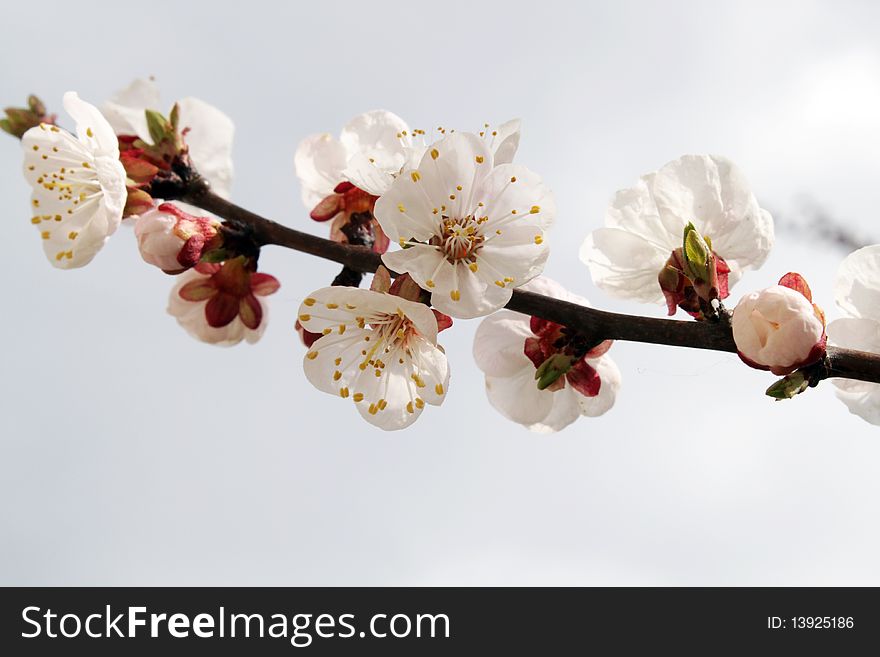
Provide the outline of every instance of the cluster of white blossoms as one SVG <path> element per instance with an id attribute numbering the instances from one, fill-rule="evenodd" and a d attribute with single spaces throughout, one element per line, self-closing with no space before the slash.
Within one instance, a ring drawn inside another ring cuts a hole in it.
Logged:
<path id="1" fill-rule="evenodd" d="M 234 123 L 227 115 L 212 105 L 195 97 L 187 97 L 178 101 L 180 125 L 185 127 L 189 155 L 195 168 L 203 178 L 209 181 L 212 191 L 225 198 L 230 198 L 233 173 L 232 149 L 234 134 Z M 117 93 L 100 108 L 117 135 L 133 135 L 147 143 L 153 144 L 146 118 L 146 111 L 161 107 L 160 92 L 157 84 L 151 79 L 136 79 L 127 87 Z M 178 203 L 186 209 L 186 204 Z"/>
<path id="2" fill-rule="evenodd" d="M 138 188 L 137 174 L 146 170 L 154 175 L 162 164 L 136 144 L 156 145 L 146 116 L 159 105 L 159 89 L 152 80 L 137 80 L 103 104 L 102 111 L 70 92 L 64 95 L 64 107 L 75 123 L 74 133 L 55 125 L 43 123 L 22 135 L 25 177 L 33 188 L 31 222 L 38 227 L 49 262 L 60 268 L 76 268 L 89 264 L 126 217 L 133 220 L 140 254 L 144 260 L 170 274 L 181 274 L 171 292 L 167 310 L 193 337 L 212 344 L 231 345 L 242 341 L 255 342 L 265 329 L 266 306 L 262 297 L 277 290 L 276 279 L 236 266 L 206 265 L 197 267 L 202 255 L 217 241 L 221 221 L 198 208 L 179 201 L 168 203 L 159 198 L 146 196 L 147 202 L 131 204 L 132 192 Z M 194 97 L 178 101 L 175 111 L 192 165 L 218 195 L 229 198 L 233 171 L 231 154 L 234 126 L 230 118 L 215 107 Z M 212 305 L 208 297 L 185 293 L 199 282 L 212 281 L 203 291 L 214 285 L 233 289 L 233 295 L 217 294 Z M 225 299 L 223 313 L 211 313 Z"/>
<path id="3" fill-rule="evenodd" d="M 377 109 L 354 117 L 337 138 L 325 132 L 301 141 L 293 159 L 304 202 L 314 220 L 329 223 L 331 240 L 369 247 L 383 259 L 369 290 L 335 284 L 312 292 L 300 306 L 296 325 L 308 347 L 303 360 L 306 377 L 317 389 L 353 403 L 365 420 L 384 430 L 398 430 L 413 424 L 427 405 L 442 405 L 450 385 L 450 367 L 437 335 L 458 319 L 484 318 L 476 331 L 472 354 L 484 374 L 488 402 L 507 418 L 537 432 L 559 431 L 582 416 L 601 416 L 614 405 L 622 377 L 607 353 L 611 345 L 557 323 L 504 309 L 518 289 L 586 307 L 588 302 L 542 275 L 549 253 L 546 235 L 556 216 L 555 198 L 540 176 L 513 160 L 520 142 L 520 121 L 514 120 L 473 133 L 439 129 L 436 141 L 392 112 Z M 29 99 L 28 110 L 12 110 L 2 129 L 22 138 L 25 177 L 32 186 L 31 215 L 51 265 L 69 270 L 89 263 L 126 218 L 132 217 L 140 255 L 148 263 L 177 277 L 167 308 L 186 331 L 203 342 L 219 345 L 257 342 L 266 327 L 266 297 L 280 288 L 276 278 L 256 270 L 260 245 L 241 227 L 171 198 L 189 198 L 181 186 L 202 178 L 223 199 L 231 196 L 233 123 L 222 111 L 194 97 L 178 101 L 167 118 L 157 111 L 160 91 L 152 80 L 137 80 L 98 109 L 68 91 L 63 106 L 76 125 L 70 132 L 56 125 L 38 99 Z M 880 244 L 858 250 L 842 262 L 836 286 L 836 302 L 847 315 L 828 324 L 802 276 L 789 272 L 774 286 L 744 295 L 729 314 L 722 304 L 745 270 L 761 267 L 774 243 L 773 219 L 758 203 L 742 173 L 730 161 L 715 155 L 685 155 L 640 178 L 634 187 L 616 192 L 606 212 L 604 226 L 589 233 L 579 252 L 596 286 L 613 296 L 652 304 L 664 302 L 670 316 L 681 309 L 698 321 L 729 325 L 739 355 L 746 364 L 785 377 L 767 391 L 776 398 L 793 397 L 828 374 L 826 343 L 880 354 Z M 838 395 L 854 414 L 880 425 L 880 385 L 835 378 Z"/>
<path id="4" fill-rule="evenodd" d="M 301 141 L 294 156 L 296 173 L 301 183 L 302 200 L 314 221 L 330 221 L 330 236 L 334 241 L 349 242 L 346 229 L 354 220 L 368 221 L 373 235 L 373 251 L 384 254 L 389 245 L 388 238 L 376 221 L 373 213 L 376 200 L 387 192 L 402 172 L 416 168 L 427 147 L 427 135 L 424 130 L 411 128 L 400 116 L 385 110 L 373 110 L 356 116 L 344 126 L 338 139 L 329 133 L 314 134 Z M 496 164 L 512 162 L 519 144 L 521 121 L 513 119 L 491 130 L 487 123 L 479 135 L 491 151 Z M 444 135 L 446 129 L 437 128 Z"/>
<path id="5" fill-rule="evenodd" d="M 267 325 L 268 307 L 264 297 L 278 290 L 278 282 L 271 276 L 250 272 L 234 263 L 198 265 L 200 257 L 219 232 L 219 221 L 208 212 L 183 202 L 163 203 L 157 199 L 155 207 L 136 218 L 135 231 L 143 260 L 169 273 L 181 273 L 170 293 L 167 310 L 192 337 L 212 345 L 231 346 L 243 341 L 253 344 L 261 338 Z M 187 97 L 178 101 L 179 123 L 183 128 L 189 157 L 197 173 L 209 182 L 211 190 L 223 198 L 230 198 L 233 175 L 232 149 L 235 129 L 232 120 L 218 108 L 197 98 Z M 134 136 L 149 144 L 154 143 L 146 117 L 146 111 L 161 106 L 159 88 L 153 80 L 137 79 L 101 107 L 118 136 Z M 187 292 L 197 287 L 209 294 L 215 284 L 219 289 L 231 289 L 231 295 L 219 294 L 208 297 Z M 213 313 L 214 305 L 226 298 L 222 314 Z"/>
<path id="6" fill-rule="evenodd" d="M 427 144 L 424 131 L 410 129 L 404 121 L 390 112 L 377 111 L 360 115 L 346 126 L 338 142 L 327 133 L 305 139 L 296 153 L 296 170 L 303 184 L 303 199 L 314 219 L 335 221 L 333 231 L 349 224 L 357 213 L 367 213 L 385 242 L 378 248 L 388 269 L 406 276 L 428 294 L 427 302 L 443 315 L 465 319 L 488 315 L 507 304 L 515 288 L 525 285 L 541 273 L 548 255 L 545 233 L 555 215 L 555 200 L 538 175 L 512 161 L 519 143 L 519 121 L 510 121 L 493 130 L 486 125 L 478 134 L 441 130 L 441 139 Z M 428 305 L 410 299 L 408 308 L 401 307 L 401 300 L 383 291 L 358 295 L 357 311 L 352 316 L 362 331 L 377 323 L 367 319 L 372 313 L 389 314 L 388 304 L 398 304 L 389 312 L 411 327 L 402 333 L 369 333 L 362 337 L 375 343 L 371 349 L 355 350 L 350 337 L 332 337 L 324 316 L 302 308 L 298 323 L 309 333 L 330 332 L 313 343 L 304 361 L 308 377 L 319 389 L 353 399 L 367 420 L 385 429 L 402 428 L 414 420 L 423 403 L 440 403 L 444 396 L 420 397 L 421 384 L 428 380 L 406 354 L 390 359 L 381 354 L 400 352 L 402 344 L 434 345 L 437 327 L 430 312 L 420 326 L 405 319 L 417 305 L 427 310 Z M 346 357 L 321 358 L 322 345 L 341 344 L 366 358 L 356 364 L 362 372 L 369 370 L 383 386 L 377 399 L 366 375 L 354 378 L 337 367 Z M 433 360 L 444 363 L 441 371 L 448 375 L 445 354 L 435 348 Z M 378 349 L 380 368 L 372 365 L 373 349 Z M 327 291 L 317 291 L 309 299 L 319 299 Z M 345 333 L 349 324 L 342 323 L 336 328 Z M 343 313 L 334 299 L 332 311 Z M 399 247 L 385 252 L 388 245 Z"/>

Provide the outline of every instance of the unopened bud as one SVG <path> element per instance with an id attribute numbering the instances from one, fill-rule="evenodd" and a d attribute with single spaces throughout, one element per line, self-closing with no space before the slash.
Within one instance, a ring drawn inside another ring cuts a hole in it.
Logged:
<path id="1" fill-rule="evenodd" d="M 732 320 L 733 335 L 740 357 L 748 364 L 759 369 L 767 369 L 776 374 L 788 374 L 799 368 L 817 361 L 824 355 L 826 342 L 824 317 L 802 293 L 781 285 L 776 285 L 761 291 L 754 292 L 741 299 L 734 310 Z"/>
<path id="2" fill-rule="evenodd" d="M 199 262 L 204 251 L 212 246 L 219 234 L 219 223 L 213 219 L 189 215 L 172 204 L 166 203 L 158 208 L 147 212 L 138 219 L 135 229 L 139 250 L 144 260 L 170 274 L 177 274 L 195 265 Z"/>
<path id="3" fill-rule="evenodd" d="M 809 381 L 803 372 L 799 370 L 785 376 L 775 383 L 766 390 L 765 394 L 778 400 L 789 399 L 806 390 L 809 386 Z"/>
<path id="4" fill-rule="evenodd" d="M 169 121 L 159 112 L 148 108 L 145 112 L 148 130 L 154 145 L 158 145 L 165 141 L 169 134 L 174 134 Z"/>

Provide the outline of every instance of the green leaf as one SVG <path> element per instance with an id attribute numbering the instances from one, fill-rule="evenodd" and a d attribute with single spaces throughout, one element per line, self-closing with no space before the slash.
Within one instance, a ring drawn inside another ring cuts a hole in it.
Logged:
<path id="1" fill-rule="evenodd" d="M 694 229 L 686 234 L 684 245 L 685 254 L 688 262 L 696 272 L 702 273 L 706 271 L 709 255 L 709 250 L 708 246 L 698 232 Z"/>
<path id="2" fill-rule="evenodd" d="M 172 130 L 174 133 L 178 132 L 179 124 L 179 104 L 175 103 L 171 111 L 169 118 L 170 123 Z"/>
<path id="3" fill-rule="evenodd" d="M 14 136 L 17 136 L 9 120 L 5 118 L 0 119 L 0 129 Z"/>
<path id="4" fill-rule="evenodd" d="M 229 259 L 230 254 L 225 248 L 217 248 L 202 254 L 200 261 L 205 263 L 218 264 L 223 262 Z"/>
<path id="5" fill-rule="evenodd" d="M 145 112 L 146 119 L 150 136 L 154 143 L 154 145 L 158 145 L 164 141 L 168 135 L 168 122 L 162 114 L 154 110 L 147 109 Z"/>
<path id="6" fill-rule="evenodd" d="M 809 387 L 809 382 L 802 371 L 798 370 L 784 377 L 769 387 L 765 394 L 777 400 L 790 399 L 804 391 Z"/>
<path id="7" fill-rule="evenodd" d="M 28 98 L 28 105 L 29 109 L 33 112 L 39 117 L 44 117 L 46 114 L 46 108 L 44 103 L 35 95 L 31 94 Z"/>

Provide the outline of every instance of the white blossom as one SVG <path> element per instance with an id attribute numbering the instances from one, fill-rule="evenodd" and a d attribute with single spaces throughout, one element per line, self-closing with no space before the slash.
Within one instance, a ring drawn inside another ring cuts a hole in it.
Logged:
<path id="1" fill-rule="evenodd" d="M 774 240 L 773 222 L 769 212 L 760 208 L 743 174 L 731 161 L 718 156 L 686 155 L 665 165 L 657 171 L 644 175 L 634 187 L 617 192 L 606 212 L 605 226 L 592 232 L 581 247 L 580 258 L 589 268 L 595 285 L 614 296 L 649 303 L 662 303 L 664 298 L 657 278 L 675 248 L 681 247 L 684 227 L 691 221 L 701 235 L 711 242 L 712 251 L 730 267 L 727 286 L 732 287 L 740 278 L 743 270 L 759 268 L 766 260 Z"/>
<path id="2" fill-rule="evenodd" d="M 254 344 L 262 337 L 268 322 L 268 306 L 262 297 L 274 293 L 278 288 L 278 281 L 267 274 L 246 272 L 237 259 L 220 264 L 202 263 L 176 277 L 176 282 L 170 294 L 167 310 L 190 335 L 200 341 L 219 346 L 231 346 L 244 341 Z"/>
<path id="3" fill-rule="evenodd" d="M 299 144 L 294 158 L 297 175 L 301 181 L 303 202 L 310 210 L 332 193 L 341 182 L 350 182 L 360 189 L 374 196 L 379 196 L 387 190 L 394 178 L 411 158 L 414 146 L 412 131 L 406 122 L 394 113 L 384 110 L 374 110 L 356 116 L 344 126 L 338 140 L 329 133 L 316 134 L 306 138 Z"/>
<path id="4" fill-rule="evenodd" d="M 494 167 L 492 150 L 484 139 L 470 133 L 453 133 L 428 148 L 417 168 L 397 178 L 389 189 L 376 203 L 375 216 L 386 235 L 403 248 L 383 255 L 383 262 L 393 271 L 410 274 L 417 284 L 432 293 L 431 304 L 452 317 L 468 318 L 485 315 L 504 306 L 514 290 L 542 272 L 548 253 L 543 234 L 555 215 L 555 200 L 539 176 L 519 164 L 504 163 Z"/>
<path id="5" fill-rule="evenodd" d="M 180 131 L 187 130 L 184 139 L 189 148 L 190 157 L 195 168 L 210 184 L 213 191 L 224 198 L 230 197 L 233 174 L 232 150 L 234 134 L 234 125 L 231 119 L 216 107 L 196 98 L 188 97 L 178 101 Z M 125 89 L 119 92 L 101 107 L 111 125 L 118 135 L 135 135 L 147 143 L 152 143 L 145 115 L 147 109 L 161 111 L 164 115 L 168 109 L 161 106 L 159 88 L 153 80 L 136 79 Z"/>
<path id="6" fill-rule="evenodd" d="M 871 245 L 855 251 L 844 259 L 838 271 L 835 287 L 836 302 L 847 316 L 830 322 L 827 329 L 829 341 L 838 346 L 873 353 L 880 353 L 880 245 Z M 872 383 L 846 379 L 833 379 L 838 398 L 846 404 L 850 411 L 872 424 L 880 426 L 880 385 Z"/>
<path id="7" fill-rule="evenodd" d="M 27 131 L 22 138 L 25 177 L 33 189 L 31 201 L 32 209 L 31 221 L 40 232 L 46 256 L 54 266 L 66 269 L 80 267 L 89 263 L 120 224 L 127 197 L 126 174 L 119 160 L 118 141 L 109 123 L 94 106 L 80 99 L 75 92 L 66 92 L 63 101 L 64 108 L 76 124 L 76 137 L 55 125 L 42 124 Z"/>
<path id="8" fill-rule="evenodd" d="M 588 366 L 598 374 L 599 387 L 597 395 L 587 397 L 569 383 L 555 390 L 548 389 L 539 390 L 535 379 L 536 365 L 525 353 L 526 341 L 535 339 L 528 316 L 508 310 L 501 310 L 484 319 L 476 332 L 473 348 L 474 357 L 478 366 L 485 373 L 485 386 L 489 401 L 502 415 L 536 432 L 547 433 L 561 430 L 581 416 L 596 417 L 608 411 L 614 404 L 621 382 L 620 372 L 613 360 L 606 354 L 594 358 L 586 357 L 581 367 Z M 558 283 L 545 277 L 538 277 L 522 289 L 583 305 L 588 305 L 586 300 L 569 292 Z"/>
<path id="9" fill-rule="evenodd" d="M 387 110 L 372 110 L 355 117 L 344 126 L 338 139 L 326 132 L 309 136 L 300 143 L 295 154 L 295 169 L 302 186 L 303 203 L 310 210 L 333 193 L 340 183 L 349 182 L 370 195 L 378 197 L 386 192 L 395 178 L 404 171 L 417 166 L 426 149 L 424 131 L 411 128 L 401 117 Z M 520 120 L 512 119 L 491 130 L 487 124 L 481 135 L 494 155 L 496 164 L 511 162 L 518 148 L 520 136 Z"/>
<path id="10" fill-rule="evenodd" d="M 405 428 L 418 418 L 426 404 L 440 405 L 445 397 L 449 380 L 449 370 L 445 354 L 437 342 L 437 323 L 433 311 L 423 304 L 382 292 L 338 286 L 317 290 L 305 299 L 299 310 L 299 322 L 305 330 L 322 335 L 309 349 L 303 360 L 306 377 L 318 390 L 353 401 L 362 417 L 379 428 L 393 430 Z"/>

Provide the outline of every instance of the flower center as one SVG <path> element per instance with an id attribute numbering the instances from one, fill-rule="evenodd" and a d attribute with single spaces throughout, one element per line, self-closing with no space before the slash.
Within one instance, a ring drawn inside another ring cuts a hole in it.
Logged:
<path id="1" fill-rule="evenodd" d="M 453 264 L 459 261 L 474 259 L 475 255 L 485 240 L 479 229 L 479 222 L 471 215 L 470 215 L 462 219 L 444 216 L 440 225 L 440 234 L 433 239 L 431 243 L 442 248 L 447 259 Z"/>
<path id="2" fill-rule="evenodd" d="M 359 367 L 363 370 L 370 366 L 376 368 L 376 377 L 381 376 L 381 372 L 386 366 L 383 358 L 400 358 L 402 364 L 403 351 L 408 358 L 411 354 L 409 348 L 409 341 L 416 333 L 411 321 L 399 311 L 396 315 L 382 314 L 366 320 L 374 330 L 375 340 L 371 341 L 371 346 L 365 347 L 361 352 L 362 360 Z"/>
<path id="3" fill-rule="evenodd" d="M 399 348 L 406 349 L 410 338 L 416 334 L 415 328 L 410 320 L 399 310 L 397 314 L 381 314 L 365 320 L 377 334 L 375 346 L 384 345 L 386 353 Z"/>

